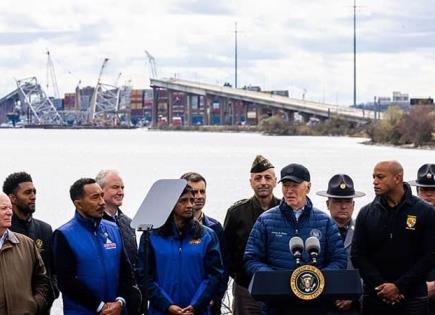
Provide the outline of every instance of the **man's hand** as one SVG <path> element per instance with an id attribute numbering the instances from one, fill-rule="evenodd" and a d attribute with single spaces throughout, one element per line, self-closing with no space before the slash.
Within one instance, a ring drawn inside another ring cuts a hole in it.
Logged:
<path id="1" fill-rule="evenodd" d="M 180 307 L 177 305 L 174 304 L 169 306 L 168 310 L 170 314 L 179 315 L 194 315 L 194 311 L 192 306 L 190 305 L 184 309 Z"/>
<path id="2" fill-rule="evenodd" d="M 346 311 L 350 310 L 350 309 L 352 305 L 352 300 L 336 300 L 335 303 L 336 308 L 341 311 Z"/>
<path id="3" fill-rule="evenodd" d="M 194 309 L 192 305 L 189 305 L 189 306 L 183 309 L 182 312 L 183 310 L 183 315 L 194 315 Z"/>
<path id="4" fill-rule="evenodd" d="M 377 290 L 377 295 L 383 302 L 394 305 L 395 304 L 400 302 L 400 300 L 404 298 L 403 294 L 401 294 L 399 290 L 395 284 L 393 283 L 384 283 L 375 288 L 376 292 Z"/>
<path id="5" fill-rule="evenodd" d="M 120 315 L 122 310 L 122 306 L 121 302 L 120 302 L 116 301 L 118 302 L 110 302 L 105 304 L 100 313 L 100 315 Z"/>

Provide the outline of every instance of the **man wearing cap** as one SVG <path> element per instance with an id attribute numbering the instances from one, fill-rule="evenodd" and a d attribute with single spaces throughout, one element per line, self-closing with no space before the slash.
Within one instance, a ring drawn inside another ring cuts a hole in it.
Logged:
<path id="1" fill-rule="evenodd" d="M 346 253 L 336 225 L 327 214 L 313 207 L 311 200 L 307 196 L 311 188 L 310 174 L 307 168 L 299 164 L 289 164 L 281 170 L 281 178 L 283 198 L 279 205 L 271 209 L 259 216 L 252 230 L 247 243 L 245 253 L 245 268 L 251 276 L 258 271 L 293 270 L 297 267 L 295 258 L 289 250 L 289 242 L 291 238 L 296 236 L 305 240 L 310 237 L 315 237 L 319 240 L 320 248 L 316 266 L 320 269 L 345 269 L 347 262 Z M 268 314 L 284 314 L 301 312 L 301 314 L 322 314 L 326 312 L 327 305 L 304 306 L 299 307 L 283 304 L 278 305 L 271 303 L 267 305 Z M 305 250 L 301 258 L 302 264 L 308 264 L 312 261 Z"/>
<path id="2" fill-rule="evenodd" d="M 258 216 L 266 210 L 271 208 L 279 204 L 279 199 L 273 196 L 273 190 L 276 186 L 276 179 L 274 167 L 264 156 L 257 155 L 252 165 L 250 172 L 250 185 L 254 192 L 254 196 L 248 199 L 244 199 L 237 202 L 228 209 L 224 224 L 224 232 L 225 242 L 227 249 L 229 265 L 229 274 L 234 279 L 233 292 L 233 315 L 255 315 L 261 313 L 261 303 L 255 301 L 249 293 L 247 289 L 250 279 L 245 272 L 243 264 L 243 256 L 248 238 L 252 228 Z"/>
<path id="3" fill-rule="evenodd" d="M 316 194 L 328 198 L 326 204 L 332 218 L 337 225 L 347 253 L 348 257 L 347 269 L 354 269 L 350 260 L 350 252 L 354 229 L 354 222 L 352 218 L 355 203 L 353 198 L 365 196 L 364 192 L 355 191 L 353 181 L 350 176 L 343 174 L 337 174 L 332 177 L 329 182 L 327 191 L 320 191 Z M 337 300 L 335 303 L 335 309 L 328 315 L 337 314 L 360 314 L 360 306 L 358 301 L 346 300 Z"/>
<path id="4" fill-rule="evenodd" d="M 422 199 L 427 202 L 434 206 L 435 206 L 435 164 L 423 164 L 419 169 L 417 173 L 417 179 L 409 182 L 410 185 L 416 186 L 417 195 Z"/>
<path id="5" fill-rule="evenodd" d="M 357 217 L 351 251 L 351 256 L 354 266 L 358 268 L 364 281 L 363 314 L 414 314 L 422 315 L 427 314 L 427 291 L 426 280 L 429 272 L 435 267 L 435 212 L 432 206 L 418 198 L 413 196 L 409 184 L 403 182 L 403 167 L 396 161 L 383 161 L 376 164 L 373 173 L 373 184 L 376 197 L 372 202 L 362 208 Z"/>
<path id="6" fill-rule="evenodd" d="M 435 206 L 435 164 L 423 164 L 419 169 L 417 173 L 417 179 L 415 180 L 409 181 L 409 185 L 416 186 L 417 196 L 429 203 L 433 206 Z M 429 276 L 427 284 L 429 301 L 431 313 L 435 315 L 435 270 L 433 270 Z"/>

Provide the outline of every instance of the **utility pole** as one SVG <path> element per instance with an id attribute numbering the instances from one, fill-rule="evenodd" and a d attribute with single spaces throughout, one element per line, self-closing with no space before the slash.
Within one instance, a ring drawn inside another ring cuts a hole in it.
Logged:
<path id="1" fill-rule="evenodd" d="M 237 47 L 237 22 L 235 22 L 235 82 L 234 87 L 237 88 L 237 78 L 238 64 Z"/>
<path id="2" fill-rule="evenodd" d="M 354 15 L 353 16 L 353 59 L 354 75 L 353 82 L 354 80 L 353 95 L 353 106 L 356 107 L 356 0 L 354 0 L 353 10 Z"/>

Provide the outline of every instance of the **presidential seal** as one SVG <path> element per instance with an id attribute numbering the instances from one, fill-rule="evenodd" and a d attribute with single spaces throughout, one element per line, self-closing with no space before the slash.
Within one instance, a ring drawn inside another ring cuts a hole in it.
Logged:
<path id="1" fill-rule="evenodd" d="M 290 280 L 290 286 L 291 290 L 299 299 L 306 300 L 313 300 L 317 298 L 323 291 L 325 286 L 325 281 L 324 277 L 322 273 L 317 267 L 309 265 L 305 265 L 299 267 L 293 271 Z"/>

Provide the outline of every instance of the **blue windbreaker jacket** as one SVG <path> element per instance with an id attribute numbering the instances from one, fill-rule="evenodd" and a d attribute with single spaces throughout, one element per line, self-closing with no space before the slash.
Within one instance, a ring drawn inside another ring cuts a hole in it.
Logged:
<path id="1" fill-rule="evenodd" d="M 221 255 L 219 249 L 219 243 L 214 231 L 203 225 L 203 233 L 199 239 L 193 239 L 193 228 L 180 239 L 174 223 L 172 227 L 173 233 L 169 236 L 162 236 L 156 229 L 150 233 L 150 250 L 149 255 L 150 267 L 150 279 L 148 279 L 148 293 L 150 302 L 149 315 L 160 314 L 165 314 L 168 308 L 172 303 L 181 307 L 193 306 L 197 315 L 209 314 L 209 304 L 213 296 L 215 296 L 222 278 L 223 270 Z"/>
<path id="2" fill-rule="evenodd" d="M 292 237 L 297 236 L 301 237 L 305 241 L 309 236 L 314 236 L 318 238 L 321 246 L 321 250 L 317 259 L 317 267 L 321 269 L 346 269 L 347 261 L 347 256 L 337 226 L 327 214 L 313 207 L 312 203 L 307 197 L 307 203 L 303 210 L 303 212 L 297 221 L 292 209 L 286 205 L 285 201 L 281 201 L 280 205 L 270 209 L 261 215 L 257 220 L 250 234 L 245 251 L 245 268 L 251 277 L 256 271 L 289 270 L 293 270 L 297 267 L 295 260 L 289 249 L 289 241 Z M 302 264 L 310 264 L 310 258 L 308 254 L 304 251 L 301 260 Z"/>

